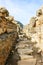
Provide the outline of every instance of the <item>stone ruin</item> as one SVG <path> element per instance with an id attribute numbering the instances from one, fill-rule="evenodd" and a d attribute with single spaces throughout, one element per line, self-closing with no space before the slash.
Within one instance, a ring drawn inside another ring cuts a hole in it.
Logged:
<path id="1" fill-rule="evenodd" d="M 0 65 L 5 65 L 5 63 L 9 54 L 11 50 L 13 45 L 15 45 L 15 41 L 17 37 L 17 24 L 16 26 L 15 21 L 13 17 L 9 15 L 9 14 L 8 10 L 3 7 L 1 7 L 0 10 Z"/>
<path id="2" fill-rule="evenodd" d="M 36 46 L 39 46 L 42 51 L 43 51 L 43 46 L 42 48 L 43 44 L 43 8 L 41 7 L 40 9 L 36 11 L 36 17 L 32 17 L 30 20 L 30 24 L 29 24 L 23 29 L 25 34 L 26 34 L 28 38 L 30 36 L 33 42 L 35 42 L 36 40 L 37 44 Z M 28 27 L 27 28 L 27 26 L 28 26 Z M 27 33 L 27 31 L 28 31 L 28 32 Z"/>
<path id="3" fill-rule="evenodd" d="M 10 17 L 8 10 L 2 7 L 0 9 L 0 65 L 12 65 L 16 64 L 14 63 L 16 59 L 16 61 L 17 65 L 40 65 L 38 64 L 42 65 L 40 64 L 43 63 L 43 8 L 39 8 L 41 9 L 37 10 L 36 15 L 36 17 L 32 17 L 30 20 L 30 24 L 26 25 L 23 29 L 23 33 L 22 31 L 23 34 L 22 35 L 18 35 L 17 32 L 18 32 L 17 28 L 20 28 L 16 26 L 18 25 L 15 23 L 17 23 L 11 15 Z M 11 50 L 13 54 L 13 57 L 8 58 L 8 57 L 10 53 Z M 20 41 L 16 42 L 18 36 L 20 37 L 18 38 L 19 40 Z M 13 47 L 13 51 L 12 48 L 14 45 L 15 47 L 15 51 Z M 8 60 L 7 64 L 5 64 L 7 59 L 8 59 Z M 19 59 L 18 63 L 17 64 L 17 59 Z M 20 30 L 19 31 L 20 33 Z M 12 62 L 9 62 L 10 61 Z"/>
<path id="4" fill-rule="evenodd" d="M 34 37 L 34 39 L 37 43 L 36 46 L 37 48 L 38 46 L 43 53 L 43 9 L 41 7 L 36 13 L 36 17 L 35 22 L 36 26 L 34 27 L 36 32 L 32 35 L 36 35 Z M 35 38 L 36 38 L 36 39 L 35 40 Z"/>
<path id="5" fill-rule="evenodd" d="M 42 64 L 43 65 L 43 7 L 40 8 L 40 9 L 36 11 L 36 16 L 31 18 L 30 21 L 30 23 L 26 25 L 23 29 L 23 31 L 26 35 L 28 38 L 28 40 L 31 41 L 27 43 L 29 44 L 30 43 L 29 47 L 30 45 L 30 47 L 27 48 L 33 50 L 31 51 L 32 55 L 34 58 L 35 60 L 36 58 L 36 63 L 32 65 L 41 65 Z M 26 56 L 27 55 L 30 55 L 31 56 L 31 54 L 29 54 L 29 52 L 28 53 L 26 49 L 25 54 L 27 52 Z M 29 51 L 31 50 L 27 50 Z M 29 39 L 30 37 L 30 40 Z M 32 44 L 32 45 L 31 46 L 31 44 Z M 27 44 L 27 46 L 28 46 L 28 45 Z M 25 50 L 25 49 L 24 48 L 24 50 Z M 22 49 L 22 51 L 23 51 L 23 50 Z M 32 53 L 32 51 L 33 51 L 33 52 Z M 22 54 L 23 54 L 23 53 L 22 52 Z M 42 61 L 39 61 L 40 60 Z M 28 65 L 28 64 L 27 63 L 27 65 Z M 30 63 L 30 65 L 31 65 L 31 64 Z"/>

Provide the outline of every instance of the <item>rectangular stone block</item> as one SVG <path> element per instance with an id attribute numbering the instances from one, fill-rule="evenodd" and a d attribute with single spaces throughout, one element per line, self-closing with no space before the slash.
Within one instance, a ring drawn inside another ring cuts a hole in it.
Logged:
<path id="1" fill-rule="evenodd" d="M 29 59 L 27 60 L 22 60 L 18 62 L 18 65 L 35 65 L 36 63 L 36 59 Z"/>

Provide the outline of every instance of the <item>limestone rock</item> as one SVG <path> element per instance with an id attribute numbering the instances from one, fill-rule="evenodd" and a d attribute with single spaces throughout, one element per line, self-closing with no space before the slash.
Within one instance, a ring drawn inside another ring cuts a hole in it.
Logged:
<path id="1" fill-rule="evenodd" d="M 14 42 L 13 38 L 15 38 L 15 34 L 2 34 L 0 37 L 1 41 L 0 39 L 0 65 L 4 65 L 7 58 L 10 52 L 10 50 L 13 48 L 11 48 L 13 44 L 13 40 Z"/>
<path id="2" fill-rule="evenodd" d="M 9 13 L 7 9 L 3 7 L 0 7 L 0 16 L 7 17 L 5 16 L 9 16 Z"/>
<path id="3" fill-rule="evenodd" d="M 35 27 L 36 25 L 36 17 L 32 17 L 30 20 L 30 27 Z"/>
<path id="4" fill-rule="evenodd" d="M 32 53 L 34 51 L 31 49 L 27 49 L 23 48 L 25 49 L 18 49 L 18 53 L 21 55 L 22 54 L 28 55 Z"/>
<path id="5" fill-rule="evenodd" d="M 12 22 L 12 17 L 10 18 L 10 16 L 9 16 L 9 12 L 5 8 L 0 8 L 0 65 L 5 65 L 5 63 L 7 59 L 9 54 L 12 49 L 12 46 L 15 45 L 15 41 L 17 37 L 17 25 L 15 23 Z M 8 17 L 8 19 L 6 19 L 6 16 Z M 10 19 L 8 20 L 8 19 Z M 11 20 L 9 21 L 9 20 Z M 14 20 L 14 19 L 13 20 Z"/>
<path id="6" fill-rule="evenodd" d="M 36 63 L 36 59 L 33 58 L 33 59 L 21 60 L 18 62 L 18 65 L 35 65 Z"/>
<path id="7" fill-rule="evenodd" d="M 33 58 L 33 56 L 27 55 L 22 55 L 21 53 L 20 58 L 21 56 L 21 60 L 28 60 Z"/>
<path id="8" fill-rule="evenodd" d="M 42 10 L 40 9 L 36 12 L 36 16 L 38 16 L 42 15 Z"/>
<path id="9" fill-rule="evenodd" d="M 24 25 L 23 30 L 23 34 L 24 32 L 25 36 L 29 37 L 30 35 L 29 36 L 30 29 L 30 25 L 28 24 L 26 25 Z"/>
<path id="10" fill-rule="evenodd" d="M 7 16 L 9 17 L 4 17 L 9 21 L 11 21 L 15 19 L 11 16 Z"/>

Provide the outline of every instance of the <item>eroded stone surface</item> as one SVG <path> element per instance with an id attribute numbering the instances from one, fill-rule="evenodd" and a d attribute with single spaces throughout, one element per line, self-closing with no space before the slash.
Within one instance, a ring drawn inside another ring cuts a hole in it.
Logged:
<path id="1" fill-rule="evenodd" d="M 9 20 L 7 19 L 9 17 L 9 13 L 7 9 L 4 8 L 0 8 L 0 65 L 4 65 L 6 61 L 7 58 L 12 48 L 13 44 L 15 44 L 15 41 L 17 37 L 17 25 L 15 23 L 12 22 L 12 20 L 11 20 L 12 18 L 11 18 Z M 7 18 L 6 18 L 7 15 Z M 13 19 L 14 20 L 14 19 Z M 10 21 L 9 21 L 10 20 Z"/>

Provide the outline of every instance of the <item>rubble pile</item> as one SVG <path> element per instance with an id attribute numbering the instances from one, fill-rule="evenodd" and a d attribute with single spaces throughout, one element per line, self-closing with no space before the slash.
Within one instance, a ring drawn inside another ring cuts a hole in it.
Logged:
<path id="1" fill-rule="evenodd" d="M 29 37 L 30 36 L 31 37 L 31 40 L 32 42 L 37 42 L 37 47 L 39 46 L 41 50 L 43 51 L 42 45 L 43 46 L 43 8 L 41 7 L 39 10 L 36 11 L 36 17 L 33 17 L 30 19 L 30 24 L 28 24 L 28 27 L 27 26 L 23 30 L 27 30 L 24 32 L 27 35 L 28 34 L 28 36 L 27 37 Z M 27 33 L 26 31 L 28 31 Z M 27 28 L 26 28 L 27 27 Z"/>
<path id="2" fill-rule="evenodd" d="M 42 58 L 43 59 L 43 8 L 40 8 L 39 10 L 37 10 L 37 12 L 36 12 L 36 17 L 33 17 L 30 19 L 30 24 L 26 25 L 26 27 L 23 28 L 23 31 L 25 33 L 28 38 L 30 37 L 31 39 L 30 42 L 28 42 L 28 45 L 30 43 L 30 45 L 33 43 L 35 43 L 35 44 L 33 44 L 33 46 L 28 47 L 28 51 L 30 51 L 29 49 L 31 48 L 34 51 L 32 52 L 32 56 L 36 59 L 36 64 L 35 65 L 37 65 L 37 63 L 38 63 L 38 65 L 40 64 L 41 65 L 40 62 L 43 62 Z M 21 50 L 21 53 L 24 53 L 24 49 Z M 25 51 L 26 54 L 28 53 L 27 50 Z M 31 54 L 28 54 L 29 55 L 31 56 Z M 39 62 L 39 60 L 42 60 Z M 20 53 L 20 50 L 19 50 Z M 25 58 L 28 59 L 28 58 Z M 31 42 L 31 43 L 30 42 Z M 36 42 L 36 43 L 35 42 Z M 25 55 L 24 56 L 25 56 Z M 23 57 L 24 58 L 24 57 Z M 39 62 L 39 63 L 38 62 Z"/>
<path id="3" fill-rule="evenodd" d="M 0 9 L 0 65 L 5 65 L 6 60 L 11 50 L 13 45 L 15 45 L 15 41 L 17 37 L 17 25 L 13 22 L 15 22 L 13 17 L 11 16 L 9 16 L 9 14 L 8 10 L 2 7 Z"/>

